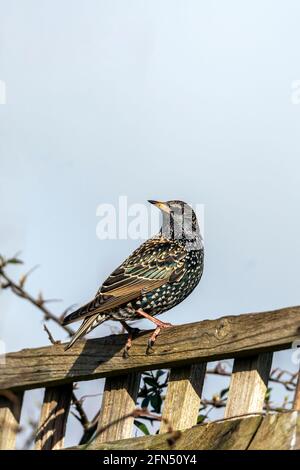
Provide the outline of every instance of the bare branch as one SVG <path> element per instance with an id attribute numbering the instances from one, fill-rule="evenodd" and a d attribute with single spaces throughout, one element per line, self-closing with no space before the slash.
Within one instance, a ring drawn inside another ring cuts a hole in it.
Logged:
<path id="1" fill-rule="evenodd" d="M 39 266 L 40 265 L 35 265 L 37 266 L 32 267 L 28 272 L 22 275 L 21 276 L 19 280 L 19 283 L 20 287 L 24 287 L 24 285 L 28 278 Z"/>
<path id="2" fill-rule="evenodd" d="M 47 308 L 46 308 L 44 304 L 45 302 L 41 293 L 40 292 L 36 299 L 28 293 L 25 290 L 21 284 L 18 284 L 9 277 L 3 269 L 3 265 L 0 269 L 0 276 L 5 280 L 7 285 L 4 287 L 9 287 L 12 291 L 14 293 L 18 296 L 25 299 L 38 308 L 43 312 L 44 318 L 46 320 L 51 320 L 62 327 L 71 337 L 75 332 L 68 326 L 61 324 L 61 320 Z"/>
<path id="3" fill-rule="evenodd" d="M 54 345 L 56 344 L 60 344 L 62 342 L 58 340 L 54 340 L 54 339 L 50 331 L 47 327 L 45 323 L 43 326 L 45 331 L 46 331 L 47 334 L 50 342 Z"/>
<path id="4" fill-rule="evenodd" d="M 106 431 L 110 427 L 131 417 L 136 418 L 141 417 L 139 418 L 147 417 L 157 421 L 163 421 L 167 426 L 167 432 L 171 435 L 167 437 L 167 441 L 170 447 L 174 445 L 176 441 L 180 438 L 182 432 L 178 431 L 174 431 L 169 421 L 161 416 L 152 413 L 146 408 L 137 408 L 130 413 L 118 419 L 113 421 L 99 429 L 93 437 L 92 440 L 87 443 L 86 446 L 87 447 L 101 434 Z"/>
<path id="5" fill-rule="evenodd" d="M 80 422 L 85 430 L 89 428 L 90 424 L 90 423 L 86 414 L 82 406 L 82 402 L 79 400 L 77 398 L 74 392 L 72 394 L 72 403 L 76 409 L 78 414 L 78 416 L 74 415 Z"/>

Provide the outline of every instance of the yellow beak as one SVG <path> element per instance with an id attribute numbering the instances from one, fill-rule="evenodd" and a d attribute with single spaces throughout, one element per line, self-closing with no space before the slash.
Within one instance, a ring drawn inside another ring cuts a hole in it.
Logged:
<path id="1" fill-rule="evenodd" d="M 159 201 L 152 200 L 148 200 L 148 202 L 154 205 L 164 212 L 168 213 L 172 212 L 171 211 L 169 207 L 166 203 Z"/>

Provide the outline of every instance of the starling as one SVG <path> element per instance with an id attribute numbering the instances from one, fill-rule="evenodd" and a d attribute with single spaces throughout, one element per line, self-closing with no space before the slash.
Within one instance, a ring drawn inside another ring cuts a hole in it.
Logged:
<path id="1" fill-rule="evenodd" d="M 69 349 L 76 341 L 102 323 L 107 320 L 119 320 L 128 334 L 128 338 L 124 352 L 124 357 L 128 356 L 132 338 L 136 330 L 128 325 L 125 321 L 135 321 L 144 317 L 153 322 L 156 328 L 149 339 L 147 351 L 149 353 L 161 329 L 171 327 L 171 323 L 164 323 L 155 317 L 179 304 L 192 292 L 199 282 L 202 276 L 204 260 L 204 248 L 196 216 L 192 208 L 182 201 L 173 201 L 161 202 L 152 200 L 148 201 L 162 211 L 162 226 L 158 234 L 146 241 L 139 247 L 107 278 L 98 291 L 94 299 L 88 303 L 64 318 L 63 325 L 76 321 L 83 320 L 81 325 L 65 349 Z"/>

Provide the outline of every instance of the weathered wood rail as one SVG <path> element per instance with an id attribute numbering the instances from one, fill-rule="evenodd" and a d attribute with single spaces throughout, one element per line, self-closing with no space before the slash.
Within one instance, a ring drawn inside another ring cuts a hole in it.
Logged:
<path id="1" fill-rule="evenodd" d="M 256 415 L 240 417 L 217 421 L 207 424 L 198 425 L 183 431 L 180 438 L 174 442 L 172 450 L 279 450 L 300 450 L 300 413 L 292 410 L 291 412 L 281 413 L 264 416 Z M 97 440 L 93 441 L 90 445 L 73 447 L 74 450 L 120 450 L 124 449 L 139 450 L 169 450 L 170 448 L 166 437 L 172 437 L 171 434 L 156 435 L 118 440 L 118 441 L 102 443 Z"/>
<path id="2" fill-rule="evenodd" d="M 196 448 L 212 448 L 213 444 L 202 441 L 203 426 L 196 426 L 207 362 L 234 357 L 234 364 L 223 424 L 215 423 L 226 428 L 233 417 L 262 412 L 274 351 L 291 348 L 293 342 L 300 338 L 300 307 L 290 307 L 274 311 L 225 317 L 178 326 L 163 331 L 156 344 L 153 354 L 145 355 L 147 332 L 143 332 L 133 341 L 129 359 L 122 356 L 126 335 L 114 335 L 104 338 L 82 341 L 66 352 L 61 344 L 33 349 L 27 349 L 7 354 L 5 364 L 0 365 L 0 449 L 14 448 L 24 391 L 36 388 L 46 388 L 36 440 L 36 449 L 62 449 L 72 392 L 72 383 L 106 376 L 106 381 L 97 429 L 107 428 L 93 442 L 92 448 L 119 448 L 126 443 L 126 448 L 162 448 L 162 437 L 166 435 L 168 420 L 174 429 L 186 430 L 176 444 L 177 448 L 189 448 L 185 442 L 193 442 Z M 120 419 L 134 410 L 140 382 L 140 372 L 159 368 L 171 369 L 160 431 L 160 435 L 131 440 L 134 418 Z M 298 442 L 299 425 L 294 413 L 285 414 L 284 428 L 293 426 L 297 431 L 293 442 Z M 259 422 L 260 434 L 270 421 L 260 416 L 247 421 L 250 427 Z M 246 425 L 245 416 L 236 425 L 237 439 Z M 295 409 L 299 409 L 299 385 L 295 397 Z M 106 426 L 114 421 L 113 426 Z M 231 448 L 237 448 L 235 443 Z M 228 445 L 223 443 L 220 447 Z"/>

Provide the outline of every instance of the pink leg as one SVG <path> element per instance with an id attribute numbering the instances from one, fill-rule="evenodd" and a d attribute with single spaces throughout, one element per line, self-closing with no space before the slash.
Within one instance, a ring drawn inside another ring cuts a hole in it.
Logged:
<path id="1" fill-rule="evenodd" d="M 129 357 L 129 351 L 132 345 L 132 342 L 133 336 L 137 334 L 140 330 L 136 328 L 133 328 L 128 325 L 127 325 L 125 321 L 120 321 L 124 329 L 127 331 L 128 335 L 128 336 L 123 353 L 123 358 L 125 358 L 125 359 Z"/>
<path id="2" fill-rule="evenodd" d="M 152 349 L 157 337 L 162 329 L 167 328 L 169 328 L 173 326 L 171 323 L 167 323 L 163 322 L 148 314 L 141 309 L 140 309 L 135 313 L 137 313 L 145 318 L 149 319 L 151 321 L 156 325 L 157 325 L 155 330 L 152 334 L 148 340 L 148 346 L 146 352 L 148 355 Z"/>
<path id="3" fill-rule="evenodd" d="M 152 316 L 148 314 L 141 309 L 139 309 L 135 312 L 138 314 L 149 320 L 158 326 L 159 326 L 162 328 L 174 326 L 170 323 L 167 323 L 163 322 Z"/>

